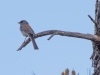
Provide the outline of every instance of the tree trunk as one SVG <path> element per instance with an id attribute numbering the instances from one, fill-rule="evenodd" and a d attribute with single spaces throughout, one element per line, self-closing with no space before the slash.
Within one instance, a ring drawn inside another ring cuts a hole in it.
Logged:
<path id="1" fill-rule="evenodd" d="M 93 53 L 91 57 L 92 61 L 92 66 L 94 67 L 94 71 L 93 75 L 100 75 L 100 41 L 96 41 L 94 42 L 93 43 Z M 96 36 L 100 37 L 100 0 L 96 0 L 95 11 L 95 23 L 96 21 L 95 28 L 94 35 L 98 35 Z"/>

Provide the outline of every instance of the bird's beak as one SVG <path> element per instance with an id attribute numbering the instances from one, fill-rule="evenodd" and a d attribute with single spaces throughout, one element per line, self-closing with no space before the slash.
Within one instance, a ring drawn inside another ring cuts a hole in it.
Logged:
<path id="1" fill-rule="evenodd" d="M 20 22 L 17 23 L 20 24 Z"/>

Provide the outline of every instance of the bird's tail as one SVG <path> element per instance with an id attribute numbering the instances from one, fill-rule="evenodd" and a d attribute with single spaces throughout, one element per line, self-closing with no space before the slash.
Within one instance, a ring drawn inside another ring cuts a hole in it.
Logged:
<path id="1" fill-rule="evenodd" d="M 29 34 L 29 36 L 31 40 L 35 50 L 38 50 L 39 49 L 36 43 L 34 37 L 33 39 L 33 35 Z"/>

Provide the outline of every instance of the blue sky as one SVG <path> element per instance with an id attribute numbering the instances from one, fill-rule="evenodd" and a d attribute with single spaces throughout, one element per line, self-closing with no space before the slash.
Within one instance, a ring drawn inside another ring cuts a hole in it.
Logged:
<path id="1" fill-rule="evenodd" d="M 92 45 L 91 41 L 69 37 L 61 36 L 58 35 L 53 37 L 50 41 L 47 40 L 48 36 L 41 37 L 36 39 L 39 49 L 38 51 L 34 50 L 33 46 L 31 42 L 24 48 L 20 51 L 16 51 L 18 48 L 22 43 L 25 38 L 21 33 L 19 29 L 19 24 L 17 23 L 21 20 L 27 20 L 36 33 L 47 30 L 54 30 L 52 29 L 59 30 L 68 31 L 84 33 L 89 33 L 94 34 L 94 25 L 87 16 L 89 13 L 94 19 L 95 15 L 95 0 L 69 0 L 0 0 L 0 22 L 1 26 L 0 33 L 1 31 L 0 44 L 0 75 L 32 75 L 30 71 L 34 71 L 36 75 L 61 75 L 61 71 L 62 73 L 67 67 L 71 70 L 74 68 L 75 71 L 81 75 L 87 75 L 87 68 L 91 68 L 92 61 L 89 59 L 92 53 Z"/>

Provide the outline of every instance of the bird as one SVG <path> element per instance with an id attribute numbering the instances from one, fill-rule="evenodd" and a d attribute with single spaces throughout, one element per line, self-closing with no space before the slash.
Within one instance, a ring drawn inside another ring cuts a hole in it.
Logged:
<path id="1" fill-rule="evenodd" d="M 25 38 L 24 43 L 26 39 L 28 37 L 31 39 L 34 49 L 37 50 L 39 49 L 35 41 L 34 37 L 35 33 L 29 24 L 26 20 L 20 20 L 22 21 L 18 22 L 20 25 L 20 30 L 23 35 L 24 37 L 25 35 Z"/>

